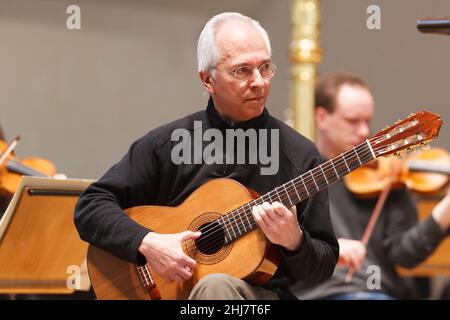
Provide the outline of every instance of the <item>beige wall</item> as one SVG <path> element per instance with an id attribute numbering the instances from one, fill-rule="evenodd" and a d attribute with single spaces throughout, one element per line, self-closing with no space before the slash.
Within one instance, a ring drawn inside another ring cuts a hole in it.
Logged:
<path id="1" fill-rule="evenodd" d="M 54 161 L 60 171 L 71 177 L 97 178 L 125 153 L 130 143 L 152 128 L 202 108 L 206 101 L 196 73 L 196 40 L 203 25 L 213 14 L 223 11 L 240 11 L 261 21 L 271 36 L 275 63 L 279 70 L 273 84 L 269 107 L 276 116 L 281 117 L 288 106 L 289 64 L 287 51 L 290 34 L 290 1 L 238 0 L 227 1 L 177 0 L 128 1 L 112 0 L 94 1 L 28 0 L 0 1 L 0 121 L 9 138 L 21 133 L 22 139 L 17 150 L 19 156 L 37 155 Z M 429 15 L 450 15 L 450 4 L 448 0 L 423 1 L 419 0 L 373 1 L 350 0 L 342 1 L 323 0 L 322 41 L 325 53 L 321 73 L 339 69 L 354 72 L 365 77 L 373 89 L 378 105 L 374 126 L 376 130 L 424 106 L 442 115 L 446 122 L 449 118 L 448 77 L 449 73 L 450 37 L 426 35 L 416 32 L 415 19 Z M 367 4 L 380 4 L 382 11 L 382 30 L 370 31 L 365 26 Z M 74 32 L 66 28 L 66 7 L 70 4 L 79 4 L 82 11 L 82 29 Z M 437 144 L 448 147 L 449 143 L 447 123 Z"/>
<path id="2" fill-rule="evenodd" d="M 397 0 L 393 1 L 347 0 L 338 1 L 322 0 L 322 41 L 324 52 L 324 59 L 320 69 L 321 74 L 336 70 L 344 70 L 362 76 L 373 90 L 377 107 L 373 127 L 374 132 L 414 112 L 425 109 L 441 115 L 444 122 L 440 135 L 433 145 L 443 147 L 450 151 L 450 80 L 450 36 L 424 34 L 417 31 L 416 22 L 420 17 L 450 17 L 450 0 Z M 370 30 L 366 27 L 367 7 L 372 4 L 377 4 L 381 9 L 381 30 Z"/>

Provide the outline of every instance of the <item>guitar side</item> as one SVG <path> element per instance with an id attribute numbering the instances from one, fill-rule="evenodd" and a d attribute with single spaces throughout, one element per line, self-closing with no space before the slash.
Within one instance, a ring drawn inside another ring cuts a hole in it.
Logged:
<path id="1" fill-rule="evenodd" d="M 168 284 L 154 272 L 150 272 L 157 289 L 162 299 L 187 299 L 192 287 L 203 277 L 212 273 L 226 273 L 237 278 L 244 279 L 254 284 L 260 284 L 266 281 L 275 273 L 279 261 L 279 257 L 274 247 L 267 242 L 265 237 L 260 229 L 256 228 L 232 242 L 222 247 L 219 251 L 212 254 L 200 254 L 192 257 L 198 262 L 192 278 L 180 285 L 174 282 Z M 232 179 L 222 178 L 212 180 L 206 183 L 193 192 L 182 204 L 176 207 L 152 206 L 146 206 L 136 207 L 125 210 L 131 218 L 155 232 L 167 234 L 191 230 L 195 231 L 201 224 L 215 219 L 252 200 L 257 195 Z M 90 245 L 88 251 L 88 269 L 91 282 L 98 299 L 150 299 L 149 295 L 142 284 L 137 274 L 135 265 L 114 256 L 100 249 Z M 185 243 L 182 247 L 186 252 L 190 252 Z"/>

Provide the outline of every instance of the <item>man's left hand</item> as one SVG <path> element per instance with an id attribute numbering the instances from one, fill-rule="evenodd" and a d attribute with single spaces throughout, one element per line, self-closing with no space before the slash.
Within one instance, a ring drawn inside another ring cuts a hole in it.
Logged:
<path id="1" fill-rule="evenodd" d="M 272 243 L 280 245 L 291 251 L 299 249 L 303 241 L 303 232 L 300 227 L 297 220 L 296 206 L 289 209 L 279 202 L 274 202 L 271 204 L 267 202 L 262 203 L 264 204 L 253 207 L 252 213 L 255 220 L 266 236 Z"/>

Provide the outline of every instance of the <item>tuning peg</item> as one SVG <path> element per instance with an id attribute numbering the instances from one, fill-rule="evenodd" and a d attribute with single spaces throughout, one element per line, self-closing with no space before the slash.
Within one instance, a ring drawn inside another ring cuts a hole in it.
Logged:
<path id="1" fill-rule="evenodd" d="M 398 152 L 393 153 L 393 157 L 394 156 L 398 158 L 402 158 L 401 157 L 400 151 L 396 151 Z"/>
<path id="2" fill-rule="evenodd" d="M 422 143 L 421 142 L 420 149 L 423 151 L 427 150 L 431 148 L 430 144 L 426 142 Z"/>
<path id="3" fill-rule="evenodd" d="M 407 154 L 410 156 L 412 155 L 416 152 L 416 148 L 414 147 L 408 147 L 406 150 Z"/>

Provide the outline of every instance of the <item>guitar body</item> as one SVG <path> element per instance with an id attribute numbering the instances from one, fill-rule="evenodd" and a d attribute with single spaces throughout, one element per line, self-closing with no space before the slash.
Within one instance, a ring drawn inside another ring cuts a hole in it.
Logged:
<path id="1" fill-rule="evenodd" d="M 193 273 L 193 277 L 181 285 L 174 282 L 167 283 L 154 272 L 149 270 L 159 296 L 163 299 L 187 299 L 193 286 L 206 275 L 214 273 L 225 273 L 240 279 L 244 279 L 253 284 L 261 284 L 267 281 L 276 271 L 279 261 L 278 251 L 268 242 L 260 229 L 256 228 L 229 243 L 200 251 L 193 240 L 183 244 L 183 250 L 198 262 Z M 205 226 L 214 227 L 211 222 L 255 198 L 256 194 L 234 180 L 222 178 L 209 181 L 197 189 L 180 205 L 176 207 L 152 206 L 144 206 L 136 207 L 125 210 L 130 217 L 142 225 L 158 233 L 168 234 L 182 232 L 186 230 L 195 231 Z M 98 299 L 151 299 L 149 292 L 141 282 L 135 265 L 112 255 L 94 246 L 89 246 L 88 253 L 88 269 L 91 283 Z"/>

